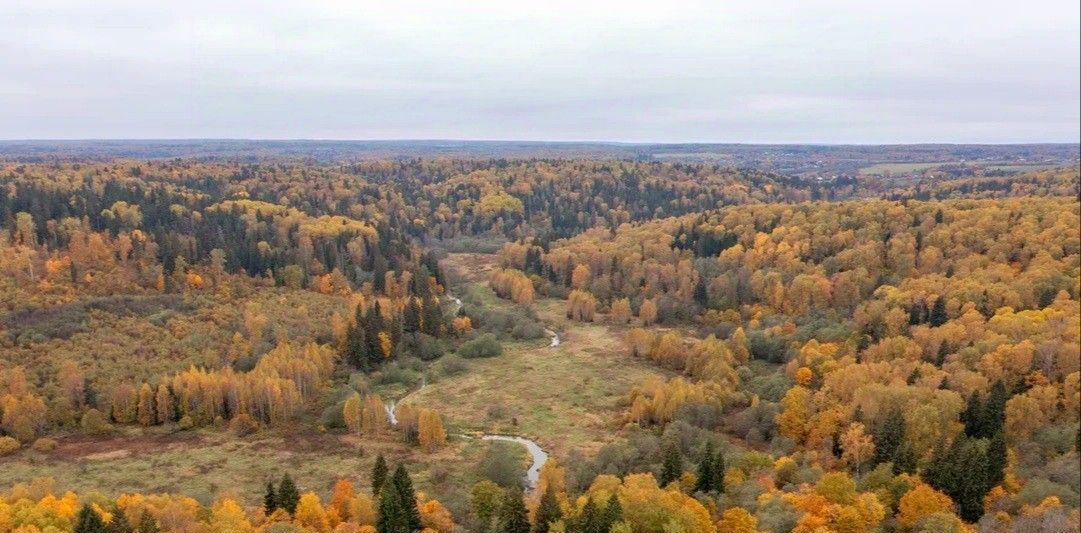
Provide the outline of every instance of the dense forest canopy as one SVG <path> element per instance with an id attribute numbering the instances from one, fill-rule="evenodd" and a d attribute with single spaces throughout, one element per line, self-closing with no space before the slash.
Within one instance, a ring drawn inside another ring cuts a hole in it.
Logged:
<path id="1" fill-rule="evenodd" d="M 949 160 L 909 174 L 861 173 L 843 157 L 869 153 L 858 147 L 781 149 L 725 146 L 741 166 L 661 157 L 664 150 L 622 146 L 510 147 L 506 158 L 431 153 L 341 160 L 338 150 L 390 151 L 398 146 L 329 144 L 312 159 L 274 152 L 247 159 L 147 159 L 192 150 L 247 150 L 242 145 L 120 144 L 91 158 L 79 143 L 30 150 L 7 143 L 0 150 L 24 150 L 0 167 L 0 471 L 59 471 L 57 478 L 0 473 L 0 531 L 437 531 L 562 532 L 1077 531 L 1081 501 L 1081 209 L 1076 147 L 882 147 L 876 161 Z M 116 488 L 82 475 L 69 453 L 146 443 L 148 454 L 214 442 L 234 450 L 272 436 L 293 445 L 311 438 L 332 466 L 316 471 L 290 454 L 261 456 L 249 467 L 259 484 L 186 493 L 179 481 L 156 493 L 146 479 L 114 478 Z M 516 438 L 550 449 L 528 478 L 514 449 L 487 441 Z M 1067 163 L 1017 171 L 971 161 L 1027 158 Z M 516 412 L 485 395 L 501 384 L 534 403 Z M 598 150 L 590 157 L 543 152 L 557 149 Z M 536 434 L 538 412 L 552 433 Z M 543 151 L 513 158 L 516 149 Z"/>

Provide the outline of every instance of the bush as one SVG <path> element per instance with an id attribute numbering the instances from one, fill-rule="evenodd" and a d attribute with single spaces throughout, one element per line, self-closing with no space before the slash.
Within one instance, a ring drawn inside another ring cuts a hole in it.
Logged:
<path id="1" fill-rule="evenodd" d="M 4 456 L 12 454 L 20 448 L 20 444 L 17 440 L 9 436 L 0 437 L 0 456 Z"/>
<path id="2" fill-rule="evenodd" d="M 53 451 L 58 447 L 58 443 L 55 439 L 43 437 L 36 440 L 32 445 L 32 450 L 42 453 L 47 453 Z"/>
<path id="3" fill-rule="evenodd" d="M 322 412 L 320 418 L 320 425 L 325 428 L 330 429 L 343 429 L 347 427 L 345 420 L 343 411 L 344 405 L 344 399 L 328 406 Z"/>
<path id="4" fill-rule="evenodd" d="M 777 364 L 785 363 L 788 359 L 787 354 L 788 348 L 787 343 L 782 336 L 768 335 L 758 331 L 753 331 L 748 337 L 749 350 L 751 354 L 752 358 L 766 361 Z"/>
<path id="5" fill-rule="evenodd" d="M 1017 495 L 1018 500 L 1022 503 L 1036 506 L 1047 497 L 1054 496 L 1058 497 L 1063 504 L 1070 507 L 1077 507 L 1081 502 L 1081 498 L 1073 489 L 1066 485 L 1041 478 L 1037 478 L 1028 480 L 1025 485 Z"/>
<path id="6" fill-rule="evenodd" d="M 371 375 L 370 379 L 372 383 L 384 385 L 395 384 L 401 384 L 409 386 L 420 381 L 422 374 L 421 369 L 416 368 L 415 362 L 419 362 L 415 359 L 399 359 L 385 364 L 381 370 Z"/>
<path id="7" fill-rule="evenodd" d="M 421 333 L 403 335 L 401 349 L 410 354 L 414 355 L 422 361 L 431 361 L 439 358 L 443 356 L 445 352 L 445 348 L 442 341 L 429 335 Z"/>
<path id="8" fill-rule="evenodd" d="M 178 421 L 178 425 L 179 429 L 184 430 L 188 430 L 194 428 L 195 424 L 194 419 L 190 415 L 186 415 Z"/>
<path id="9" fill-rule="evenodd" d="M 528 340 L 540 338 L 545 336 L 545 330 L 543 326 L 535 322 L 517 322 L 511 330 L 511 336 L 516 339 L 523 340 Z"/>
<path id="10" fill-rule="evenodd" d="M 525 475 L 524 464 L 520 455 L 523 447 L 513 443 L 492 440 L 479 465 L 479 472 L 480 476 L 504 487 L 510 487 L 521 488 Z"/>
<path id="11" fill-rule="evenodd" d="M 246 413 L 242 413 L 233 418 L 229 425 L 232 432 L 238 436 L 243 437 L 254 433 L 258 431 L 259 425 L 251 416 Z"/>
<path id="12" fill-rule="evenodd" d="M 91 408 L 85 412 L 80 421 L 80 425 L 84 433 L 93 434 L 100 434 L 110 430 L 111 426 L 103 413 L 96 409 Z"/>
<path id="13" fill-rule="evenodd" d="M 460 356 L 466 358 L 480 358 L 495 357 L 502 354 L 502 346 L 493 334 L 484 334 L 478 338 L 468 341 L 461 346 L 458 350 Z"/>
<path id="14" fill-rule="evenodd" d="M 463 361 L 461 357 L 452 354 L 443 358 L 440 365 L 441 373 L 446 376 L 451 376 L 463 373 L 468 369 L 468 365 Z"/>

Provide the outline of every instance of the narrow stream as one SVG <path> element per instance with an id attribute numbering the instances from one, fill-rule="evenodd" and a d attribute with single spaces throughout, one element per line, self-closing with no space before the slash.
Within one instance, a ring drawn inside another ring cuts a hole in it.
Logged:
<path id="1" fill-rule="evenodd" d="M 504 441 L 517 443 L 525 446 L 532 459 L 532 463 L 526 473 L 527 488 L 531 489 L 535 487 L 539 479 L 539 471 L 547 461 L 549 456 L 535 441 L 523 437 L 515 436 L 484 434 L 479 438 L 490 441 Z M 419 387 L 397 400 L 391 399 L 385 405 L 388 422 L 393 426 L 397 426 L 398 422 L 396 415 L 396 409 L 399 403 L 421 390 L 427 385 L 426 378 L 423 376 Z M 560 338 L 558 334 L 549 328 L 544 331 L 552 338 L 548 347 L 557 347 L 560 343 Z M 457 314 L 463 305 L 460 299 L 449 294 L 445 294 L 455 302 L 453 314 Z M 460 435 L 464 438 L 470 438 L 469 436 Z"/>
<path id="2" fill-rule="evenodd" d="M 483 435 L 480 439 L 492 441 L 494 440 L 512 442 L 520 444 L 526 447 L 532 458 L 532 463 L 526 474 L 527 488 L 531 489 L 535 487 L 539 479 L 539 474 L 540 470 L 547 461 L 549 456 L 535 441 L 517 436 L 495 435 Z"/>
<path id="3" fill-rule="evenodd" d="M 549 348 L 553 348 L 559 346 L 561 341 L 559 335 L 554 331 L 549 329 L 545 329 L 545 333 L 550 336 L 551 340 L 550 341 Z"/>

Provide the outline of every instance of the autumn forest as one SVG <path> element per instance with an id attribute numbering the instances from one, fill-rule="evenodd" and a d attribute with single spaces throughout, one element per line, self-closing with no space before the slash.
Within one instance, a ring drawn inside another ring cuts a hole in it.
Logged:
<path id="1" fill-rule="evenodd" d="M 1075 146 L 1058 149 L 1043 166 L 958 158 L 922 168 L 897 166 L 899 146 L 875 153 L 823 152 L 801 160 L 735 151 L 738 165 L 641 153 L 371 154 L 327 157 L 55 153 L 48 156 L 0 151 L 0 532 L 234 532 L 261 531 L 556 533 L 1062 532 L 1081 529 L 1081 181 Z"/>

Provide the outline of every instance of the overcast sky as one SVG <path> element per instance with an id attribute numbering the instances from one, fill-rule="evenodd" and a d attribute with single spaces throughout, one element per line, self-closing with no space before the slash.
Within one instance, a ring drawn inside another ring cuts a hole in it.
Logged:
<path id="1" fill-rule="evenodd" d="M 921 142 L 1078 142 L 1081 131 L 1081 9 L 1077 0 L 801 1 L 538 1 L 370 2 L 182 0 L 93 1 L 0 0 L 0 139 L 91 138 L 193 138 L 442 139 L 868 143 Z"/>

